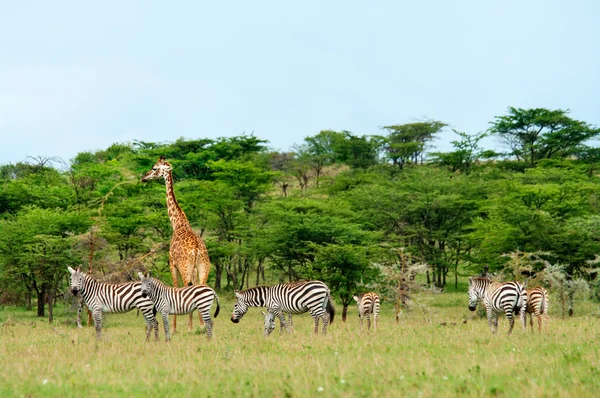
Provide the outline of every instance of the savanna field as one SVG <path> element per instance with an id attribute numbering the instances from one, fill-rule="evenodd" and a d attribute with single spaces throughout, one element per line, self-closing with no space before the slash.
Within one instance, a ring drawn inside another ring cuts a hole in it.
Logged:
<path id="1" fill-rule="evenodd" d="M 512 336 L 506 336 L 508 323 L 501 317 L 498 335 L 492 336 L 485 319 L 467 309 L 466 286 L 465 291 L 437 294 L 421 293 L 415 297 L 411 311 L 402 311 L 399 324 L 395 323 L 393 305 L 383 302 L 377 333 L 360 332 L 356 307 L 349 307 L 347 323 L 341 322 L 341 304 L 336 306 L 336 317 L 326 336 L 312 334 L 312 318 L 307 314 L 294 317 L 294 333 L 279 333 L 279 326 L 268 339 L 263 337 L 263 319 L 259 309 L 253 307 L 238 325 L 230 322 L 234 299 L 224 294 L 220 294 L 221 314 L 216 318 L 213 341 L 207 341 L 194 314 L 194 332 L 187 332 L 187 316 L 178 318 L 178 331 L 170 343 L 165 343 L 161 322 L 160 341 L 144 342 L 144 319 L 134 311 L 124 314 L 104 314 L 103 340 L 97 342 L 93 327 L 75 328 L 73 311 L 59 306 L 54 324 L 14 307 L 4 307 L 0 312 L 0 396 L 206 396 L 277 397 L 310 396 L 481 396 L 568 397 L 597 396 L 600 391 L 598 304 L 585 300 L 576 302 L 573 318 L 560 319 L 560 304 L 551 296 L 549 333 L 524 332 L 517 322 Z"/>

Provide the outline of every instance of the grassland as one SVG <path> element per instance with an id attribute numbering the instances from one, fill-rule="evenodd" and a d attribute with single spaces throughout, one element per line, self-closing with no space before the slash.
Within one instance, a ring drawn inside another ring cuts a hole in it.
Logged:
<path id="1" fill-rule="evenodd" d="M 511 337 L 506 335 L 507 321 L 501 319 L 498 336 L 492 336 L 485 321 L 467 310 L 467 297 L 464 293 L 420 294 L 413 310 L 402 314 L 399 324 L 395 324 L 392 306 L 384 303 L 377 334 L 360 333 L 355 307 L 350 308 L 347 324 L 340 321 L 341 307 L 327 337 L 312 335 L 312 321 L 309 315 L 295 316 L 295 332 L 279 334 L 278 330 L 267 340 L 262 335 L 262 318 L 258 309 L 252 309 L 237 326 L 229 321 L 233 299 L 221 296 L 221 314 L 215 321 L 215 337 L 209 343 L 199 329 L 187 333 L 185 320 L 179 320 L 180 329 L 171 342 L 160 341 L 144 343 L 144 321 L 134 313 L 105 315 L 104 339 L 97 342 L 93 328 L 75 329 L 72 314 L 58 308 L 58 320 L 52 325 L 16 308 L 0 309 L 0 396 L 206 396 L 210 397 L 363 396 L 389 397 L 394 396 L 460 396 L 583 397 L 600 395 L 599 332 L 598 304 L 585 301 L 577 303 L 575 317 L 563 320 L 558 317 L 558 305 L 553 305 L 549 333 L 541 335 L 517 328 Z"/>

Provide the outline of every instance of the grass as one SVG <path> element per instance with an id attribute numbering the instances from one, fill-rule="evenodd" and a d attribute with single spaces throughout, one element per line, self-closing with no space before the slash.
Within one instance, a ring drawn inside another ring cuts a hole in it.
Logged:
<path id="1" fill-rule="evenodd" d="M 0 309 L 0 396 L 182 396 L 201 395 L 210 397 L 381 396 L 475 396 L 574 397 L 597 396 L 600 391 L 599 339 L 600 319 L 594 314 L 598 305 L 587 301 L 578 302 L 575 317 L 563 320 L 558 317 L 558 305 L 553 303 L 549 333 L 540 335 L 516 328 L 512 336 L 506 336 L 507 322 L 501 318 L 498 336 L 492 336 L 484 319 L 476 318 L 467 309 L 467 293 L 445 293 L 436 295 L 423 294 L 417 298 L 413 311 L 402 313 L 399 325 L 395 323 L 392 306 L 383 303 L 377 335 L 359 332 L 356 308 L 350 307 L 347 323 L 341 322 L 341 306 L 337 307 L 337 317 L 326 336 L 312 334 L 312 320 L 308 314 L 294 317 L 294 334 L 274 332 L 267 340 L 262 335 L 262 317 L 258 309 L 252 309 L 237 326 L 229 321 L 234 300 L 221 297 L 221 314 L 215 321 L 214 338 L 209 343 L 200 329 L 187 333 L 187 318 L 179 317 L 179 329 L 170 343 L 165 343 L 162 329 L 160 342 L 144 342 L 144 320 L 133 312 L 125 314 L 106 314 L 102 340 L 97 342 L 93 328 L 75 329 L 72 315 L 59 308 L 57 320 L 51 325 L 30 313 L 13 308 Z M 195 328 L 199 319 L 194 315 Z"/>

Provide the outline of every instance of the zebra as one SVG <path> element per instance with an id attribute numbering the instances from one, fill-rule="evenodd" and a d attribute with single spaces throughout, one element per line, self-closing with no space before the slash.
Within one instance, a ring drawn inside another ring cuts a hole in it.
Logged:
<path id="1" fill-rule="evenodd" d="M 549 303 L 548 291 L 542 287 L 535 287 L 527 290 L 527 300 L 525 318 L 529 312 L 530 316 L 530 322 L 532 333 L 533 331 L 533 317 L 537 317 L 540 334 L 542 330 L 542 324 L 545 323 L 546 332 L 548 325 Z"/>
<path id="2" fill-rule="evenodd" d="M 290 330 L 285 320 L 284 313 L 291 314 L 298 314 L 309 312 L 314 319 L 315 327 L 314 333 L 318 333 L 319 317 L 323 322 L 323 333 L 326 333 L 327 325 L 334 321 L 335 310 L 329 287 L 320 281 L 310 281 L 268 286 L 261 286 L 235 292 L 237 298 L 231 318 L 231 322 L 238 323 L 251 306 L 266 307 L 267 311 L 265 315 L 265 335 L 269 335 L 274 327 L 274 318 L 278 317 L 287 330 Z"/>
<path id="3" fill-rule="evenodd" d="M 170 337 L 168 314 L 180 315 L 192 313 L 195 309 L 200 314 L 206 326 L 206 333 L 209 340 L 212 336 L 213 321 L 210 316 L 210 310 L 214 300 L 218 304 L 213 318 L 218 316 L 220 308 L 218 297 L 215 291 L 207 285 L 191 285 L 179 288 L 170 287 L 149 275 L 138 272 L 138 275 L 141 281 L 141 287 L 142 297 L 149 297 L 162 317 L 165 331 L 166 341 L 170 341 Z"/>
<path id="4" fill-rule="evenodd" d="M 380 298 L 378 294 L 374 292 L 369 292 L 359 295 L 354 295 L 353 298 L 357 303 L 360 321 L 360 326 L 362 331 L 363 324 L 363 320 L 366 316 L 368 328 L 370 331 L 371 323 L 370 318 L 372 313 L 373 317 L 373 322 L 374 330 L 376 333 L 377 325 L 377 320 L 380 308 Z"/>
<path id="5" fill-rule="evenodd" d="M 102 312 L 125 313 L 137 307 L 143 315 L 146 321 L 146 340 L 148 342 L 152 328 L 154 328 L 155 334 L 155 339 L 158 340 L 158 323 L 155 317 L 156 311 L 152 301 L 142 296 L 141 287 L 141 283 L 137 282 L 133 282 L 118 284 L 111 284 L 99 282 L 86 273 L 81 272 L 80 268 L 75 270 L 69 266 L 68 269 L 71 275 L 71 283 L 70 288 L 72 293 L 76 296 L 81 292 L 82 300 L 92 313 L 94 321 L 97 338 L 101 339 L 102 319 Z"/>
<path id="6" fill-rule="evenodd" d="M 510 335 L 514 326 L 514 321 L 513 314 L 519 315 L 524 329 L 525 329 L 525 311 L 527 303 L 527 296 L 524 286 L 519 282 L 492 282 L 489 278 L 481 277 L 471 277 L 469 280 L 469 310 L 475 311 L 477 305 L 478 299 L 483 299 L 487 314 L 488 324 L 493 334 L 497 332 L 499 314 L 505 313 L 510 325 L 508 333 Z"/>

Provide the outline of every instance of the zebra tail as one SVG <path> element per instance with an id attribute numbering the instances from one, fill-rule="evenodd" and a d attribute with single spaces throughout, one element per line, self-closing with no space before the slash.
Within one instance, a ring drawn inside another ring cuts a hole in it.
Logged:
<path id="1" fill-rule="evenodd" d="M 521 288 L 516 302 L 513 311 L 515 315 L 519 315 L 521 311 L 526 311 L 527 295 L 525 288 L 520 284 L 519 283 L 520 288 Z"/>
<path id="2" fill-rule="evenodd" d="M 326 312 L 329 314 L 330 318 L 330 322 L 328 323 L 332 324 L 334 320 L 335 314 L 335 308 L 333 305 L 333 300 L 331 296 L 330 292 L 328 292 L 328 298 L 326 306 Z"/>
<path id="3" fill-rule="evenodd" d="M 216 301 L 217 305 L 216 311 L 215 312 L 214 317 L 215 319 L 218 315 L 220 310 L 220 307 L 218 297 L 216 293 L 214 293 L 214 297 Z"/>

